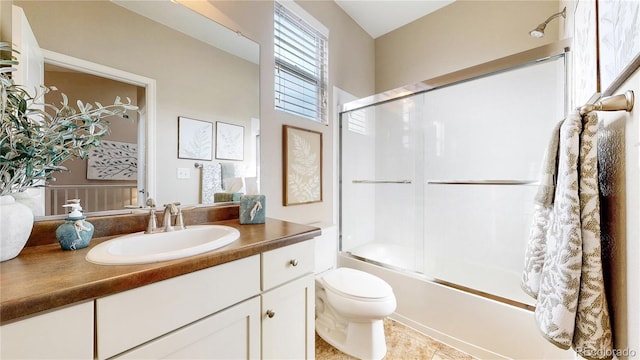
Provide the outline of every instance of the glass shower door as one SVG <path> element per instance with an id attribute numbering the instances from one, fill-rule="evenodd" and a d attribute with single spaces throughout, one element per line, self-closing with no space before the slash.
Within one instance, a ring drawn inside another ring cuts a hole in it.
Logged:
<path id="1" fill-rule="evenodd" d="M 521 290 L 519 284 L 541 162 L 553 128 L 564 117 L 566 100 L 565 55 L 543 59 L 504 70 L 341 114 L 341 159 L 340 212 L 341 250 L 361 259 L 421 274 L 426 278 L 464 290 L 523 304 L 531 304 L 532 300 Z"/>
<path id="2" fill-rule="evenodd" d="M 526 304 L 533 301 L 520 288 L 519 284 L 535 195 L 543 156 L 554 127 L 564 116 L 565 97 L 564 58 L 558 58 L 521 67 L 424 93 L 425 99 L 425 184 L 425 275 L 440 281 Z"/>
<path id="3" fill-rule="evenodd" d="M 423 168 L 422 149 L 423 137 L 421 115 L 423 105 L 421 96 L 413 96 L 401 100 L 344 113 L 341 117 L 341 250 L 360 258 L 394 267 L 421 272 L 423 259 Z"/>

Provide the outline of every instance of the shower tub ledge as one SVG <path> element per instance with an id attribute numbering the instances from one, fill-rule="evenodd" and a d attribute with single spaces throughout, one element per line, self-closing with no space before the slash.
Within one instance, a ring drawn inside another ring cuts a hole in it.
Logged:
<path id="1" fill-rule="evenodd" d="M 339 266 L 349 267 L 365 271 L 380 277 L 392 286 L 398 303 L 396 311 L 390 317 L 452 347 L 456 348 L 480 359 L 574 359 L 574 352 L 570 350 L 561 350 L 544 339 L 537 328 L 532 311 L 520 308 L 433 282 L 424 279 L 420 275 L 388 269 L 353 258 L 347 254 L 341 253 L 338 258 Z"/>

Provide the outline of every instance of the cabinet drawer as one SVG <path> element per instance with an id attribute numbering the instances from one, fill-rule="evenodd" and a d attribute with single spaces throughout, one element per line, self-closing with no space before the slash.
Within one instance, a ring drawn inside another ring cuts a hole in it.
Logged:
<path id="1" fill-rule="evenodd" d="M 98 359 L 104 359 L 115 355 L 181 327 L 260 293 L 259 284 L 260 255 L 250 257 L 166 280 L 102 298 L 96 300 L 97 349 Z"/>
<path id="2" fill-rule="evenodd" d="M 314 268 L 314 244 L 313 240 L 309 240 L 280 248 L 262 253 L 262 289 L 267 290 L 291 280 L 295 279 L 306 274 L 313 272 Z"/>

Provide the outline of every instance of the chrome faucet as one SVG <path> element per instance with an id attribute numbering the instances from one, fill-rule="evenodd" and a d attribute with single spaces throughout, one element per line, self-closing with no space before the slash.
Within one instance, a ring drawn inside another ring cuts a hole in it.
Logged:
<path id="1" fill-rule="evenodd" d="M 180 205 L 179 201 L 174 203 L 164 204 L 165 209 L 163 219 L 163 227 L 165 232 L 170 232 L 175 230 L 172 221 L 172 215 L 178 215 L 176 220 L 182 222 L 182 217 L 181 212 L 178 207 Z M 178 224 L 179 230 L 183 229 L 184 225 Z"/>
<path id="2" fill-rule="evenodd" d="M 150 234 L 154 232 L 157 228 L 157 224 L 156 209 L 155 210 L 156 205 L 155 201 L 151 198 L 147 198 L 146 204 L 149 208 L 150 212 L 149 213 L 149 219 L 146 231 L 145 232 L 146 234 Z"/>

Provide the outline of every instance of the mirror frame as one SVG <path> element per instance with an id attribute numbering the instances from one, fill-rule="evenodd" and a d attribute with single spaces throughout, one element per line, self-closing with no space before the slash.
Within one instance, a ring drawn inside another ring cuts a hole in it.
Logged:
<path id="1" fill-rule="evenodd" d="M 145 104 L 144 108 L 138 110 L 141 122 L 143 122 L 145 131 L 144 155 L 143 164 L 138 163 L 138 168 L 144 170 L 142 173 L 138 171 L 137 187 L 138 191 L 138 204 L 145 204 L 148 194 L 154 194 L 156 189 L 156 158 L 155 151 L 149 151 L 156 148 L 156 80 L 154 79 L 121 70 L 45 49 L 41 49 L 44 59 L 44 63 L 58 66 L 109 79 L 145 88 Z M 126 209 L 121 212 L 126 213 L 131 211 Z"/>

